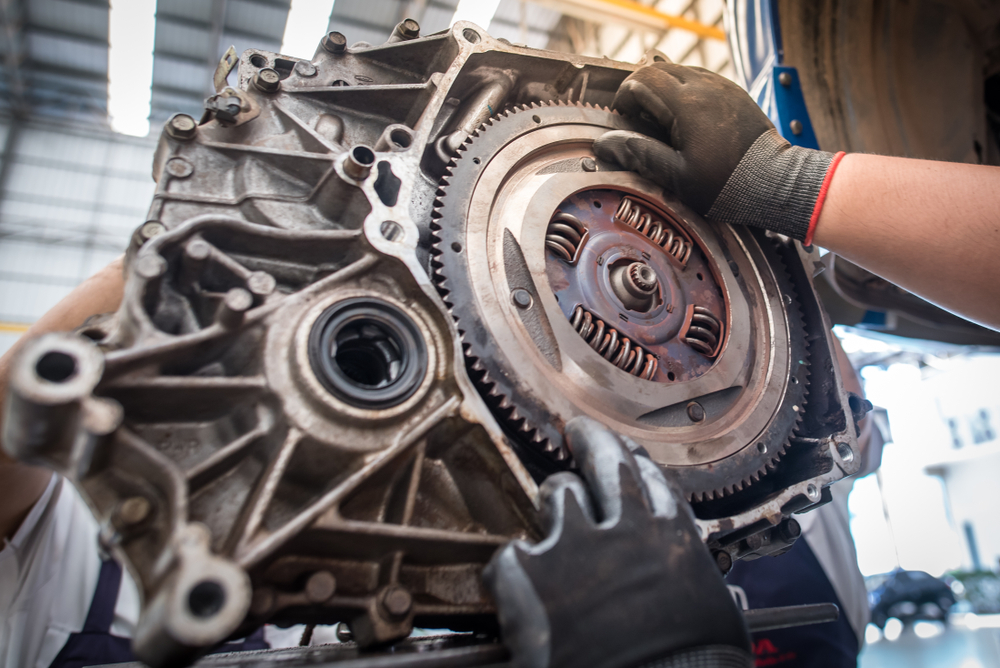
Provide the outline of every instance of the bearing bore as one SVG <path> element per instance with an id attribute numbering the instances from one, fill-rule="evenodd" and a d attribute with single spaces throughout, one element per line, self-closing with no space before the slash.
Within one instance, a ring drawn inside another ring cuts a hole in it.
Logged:
<path id="1" fill-rule="evenodd" d="M 410 317 L 395 306 L 375 299 L 357 298 L 335 304 L 322 313 L 312 328 L 309 341 L 309 360 L 314 373 L 326 389 L 339 398 L 355 406 L 366 408 L 387 408 L 400 404 L 412 395 L 424 379 L 427 369 L 426 345 L 416 325 Z"/>

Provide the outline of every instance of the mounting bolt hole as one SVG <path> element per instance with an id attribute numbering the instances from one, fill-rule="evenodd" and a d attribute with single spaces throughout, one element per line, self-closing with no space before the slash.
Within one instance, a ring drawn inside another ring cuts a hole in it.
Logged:
<path id="1" fill-rule="evenodd" d="M 655 62 L 667 62 L 665 58 L 659 55 L 655 55 L 653 58 L 654 63 Z"/>
<path id="2" fill-rule="evenodd" d="M 66 381 L 73 377 L 77 371 L 77 367 L 75 358 L 63 352 L 50 352 L 43 355 L 36 364 L 35 369 L 37 375 L 44 380 L 55 383 L 61 383 Z"/>
<path id="3" fill-rule="evenodd" d="M 481 164 L 481 159 L 477 157 L 474 157 L 473 159 L 473 163 L 477 165 Z"/>
<path id="4" fill-rule="evenodd" d="M 464 38 L 469 42 L 473 44 L 478 44 L 481 38 L 479 34 L 475 31 L 467 27 L 462 34 Z"/>
<path id="5" fill-rule="evenodd" d="M 360 164 L 369 166 L 375 163 L 375 154 L 371 149 L 365 146 L 357 146 L 352 151 L 353 158 Z"/>
<path id="6" fill-rule="evenodd" d="M 767 448 L 766 444 L 762 443 L 758 443 L 756 447 L 759 453 L 763 454 L 767 452 Z"/>
<path id="7" fill-rule="evenodd" d="M 676 376 L 674 372 L 671 371 L 667 373 L 667 376 L 670 381 L 672 381 L 676 380 Z"/>
<path id="8" fill-rule="evenodd" d="M 259 54 L 254 54 L 250 56 L 250 64 L 257 68 L 262 68 L 267 66 L 267 59 Z"/>
<path id="9" fill-rule="evenodd" d="M 412 142 L 412 136 L 410 132 L 401 128 L 396 128 L 391 131 L 389 137 L 390 141 L 396 146 L 400 148 L 408 148 Z"/>
<path id="10" fill-rule="evenodd" d="M 190 590 L 188 598 L 188 608 L 194 616 L 202 619 L 211 617 L 218 613 L 224 606 L 226 598 L 225 590 L 218 582 L 207 580 L 201 582 Z"/>
<path id="11" fill-rule="evenodd" d="M 704 278 L 703 274 L 699 272 L 699 273 L 696 274 L 697 278 L 701 281 L 705 279 Z"/>
<path id="12" fill-rule="evenodd" d="M 602 208 L 602 204 L 599 200 L 595 200 L 593 203 L 593 206 L 598 209 Z"/>
<path id="13" fill-rule="evenodd" d="M 839 442 L 836 447 L 839 455 L 842 460 L 846 463 L 850 463 L 854 458 L 854 452 L 847 443 L 843 442 Z"/>
<path id="14" fill-rule="evenodd" d="M 541 118 L 537 115 L 533 115 L 532 118 L 532 120 L 536 123 L 541 123 Z"/>
<path id="15" fill-rule="evenodd" d="M 818 496 L 818 489 L 813 485 L 811 484 L 807 486 L 806 491 L 807 496 L 812 499 Z"/>
<path id="16" fill-rule="evenodd" d="M 462 245 L 458 242 L 453 242 L 451 245 L 451 249 L 456 253 L 460 253 L 462 250 Z"/>
<path id="17" fill-rule="evenodd" d="M 385 221 L 381 224 L 380 231 L 383 237 L 390 242 L 394 242 L 402 238 L 403 234 L 403 230 L 401 226 L 394 221 Z"/>

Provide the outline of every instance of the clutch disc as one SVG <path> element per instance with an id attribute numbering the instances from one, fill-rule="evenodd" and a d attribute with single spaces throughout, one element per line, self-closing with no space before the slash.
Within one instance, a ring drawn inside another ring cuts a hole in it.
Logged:
<path id="1" fill-rule="evenodd" d="M 808 369 L 804 331 L 794 292 L 769 238 L 706 222 L 666 192 L 634 174 L 595 160 L 592 142 L 608 129 L 635 129 L 631 121 L 605 109 L 570 105 L 518 107 L 493 118 L 465 143 L 446 175 L 434 215 L 435 255 L 432 261 L 440 291 L 458 323 L 471 375 L 490 406 L 523 450 L 548 455 L 536 468 L 542 474 L 563 465 L 569 457 L 561 436 L 564 423 L 575 415 L 588 414 L 644 446 L 657 463 L 672 470 L 692 501 L 708 500 L 739 491 L 766 473 L 783 453 L 798 422 L 807 391 Z"/>

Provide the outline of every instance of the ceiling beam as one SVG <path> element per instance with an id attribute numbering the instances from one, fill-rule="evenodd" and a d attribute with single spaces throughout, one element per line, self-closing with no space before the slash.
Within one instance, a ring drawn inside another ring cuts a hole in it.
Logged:
<path id="1" fill-rule="evenodd" d="M 598 23 L 614 22 L 637 30 L 661 32 L 670 29 L 679 29 L 694 33 L 697 37 L 725 41 L 725 33 L 722 29 L 679 16 L 664 13 L 634 0 L 535 0 L 540 4 L 549 6 L 571 16 Z"/>
<path id="2" fill-rule="evenodd" d="M 17 119 L 27 116 L 29 109 L 27 98 L 27 93 L 22 65 L 25 59 L 26 49 L 23 30 L 26 10 L 24 0 L 0 0 L 0 30 L 7 45 L 4 57 L 4 69 L 7 76 L 10 95 L 9 103 L 11 108 L 11 112 Z"/>

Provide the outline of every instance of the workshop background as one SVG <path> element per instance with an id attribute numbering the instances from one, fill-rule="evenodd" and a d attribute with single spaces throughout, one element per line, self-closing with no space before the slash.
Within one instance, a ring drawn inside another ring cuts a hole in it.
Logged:
<path id="1" fill-rule="evenodd" d="M 0 353 L 77 284 L 122 253 L 134 229 L 143 222 L 155 187 L 150 174 L 153 150 L 165 119 L 180 111 L 199 118 L 219 58 L 230 44 L 240 53 L 249 46 L 309 58 L 325 32 L 337 29 L 352 42 L 382 43 L 400 19 L 414 17 L 425 34 L 443 30 L 459 18 L 487 26 L 492 36 L 535 47 L 634 61 L 654 46 L 678 63 L 701 66 L 737 79 L 725 32 L 729 17 L 724 0 L 670 0 L 635 2 L 601 0 L 241 0 L 0 0 Z M 891 441 L 886 447 L 881 471 L 856 482 L 850 505 L 860 567 L 874 588 L 898 567 L 944 577 L 960 601 L 950 612 L 950 623 L 890 620 L 882 631 L 870 625 L 861 664 L 865 668 L 895 665 L 975 668 L 1000 664 L 1000 514 L 1000 438 L 1000 394 L 996 389 L 1000 357 L 994 353 L 902 340 L 853 329 L 841 332 L 853 361 L 862 369 L 869 398 L 889 415 L 882 422 Z"/>

